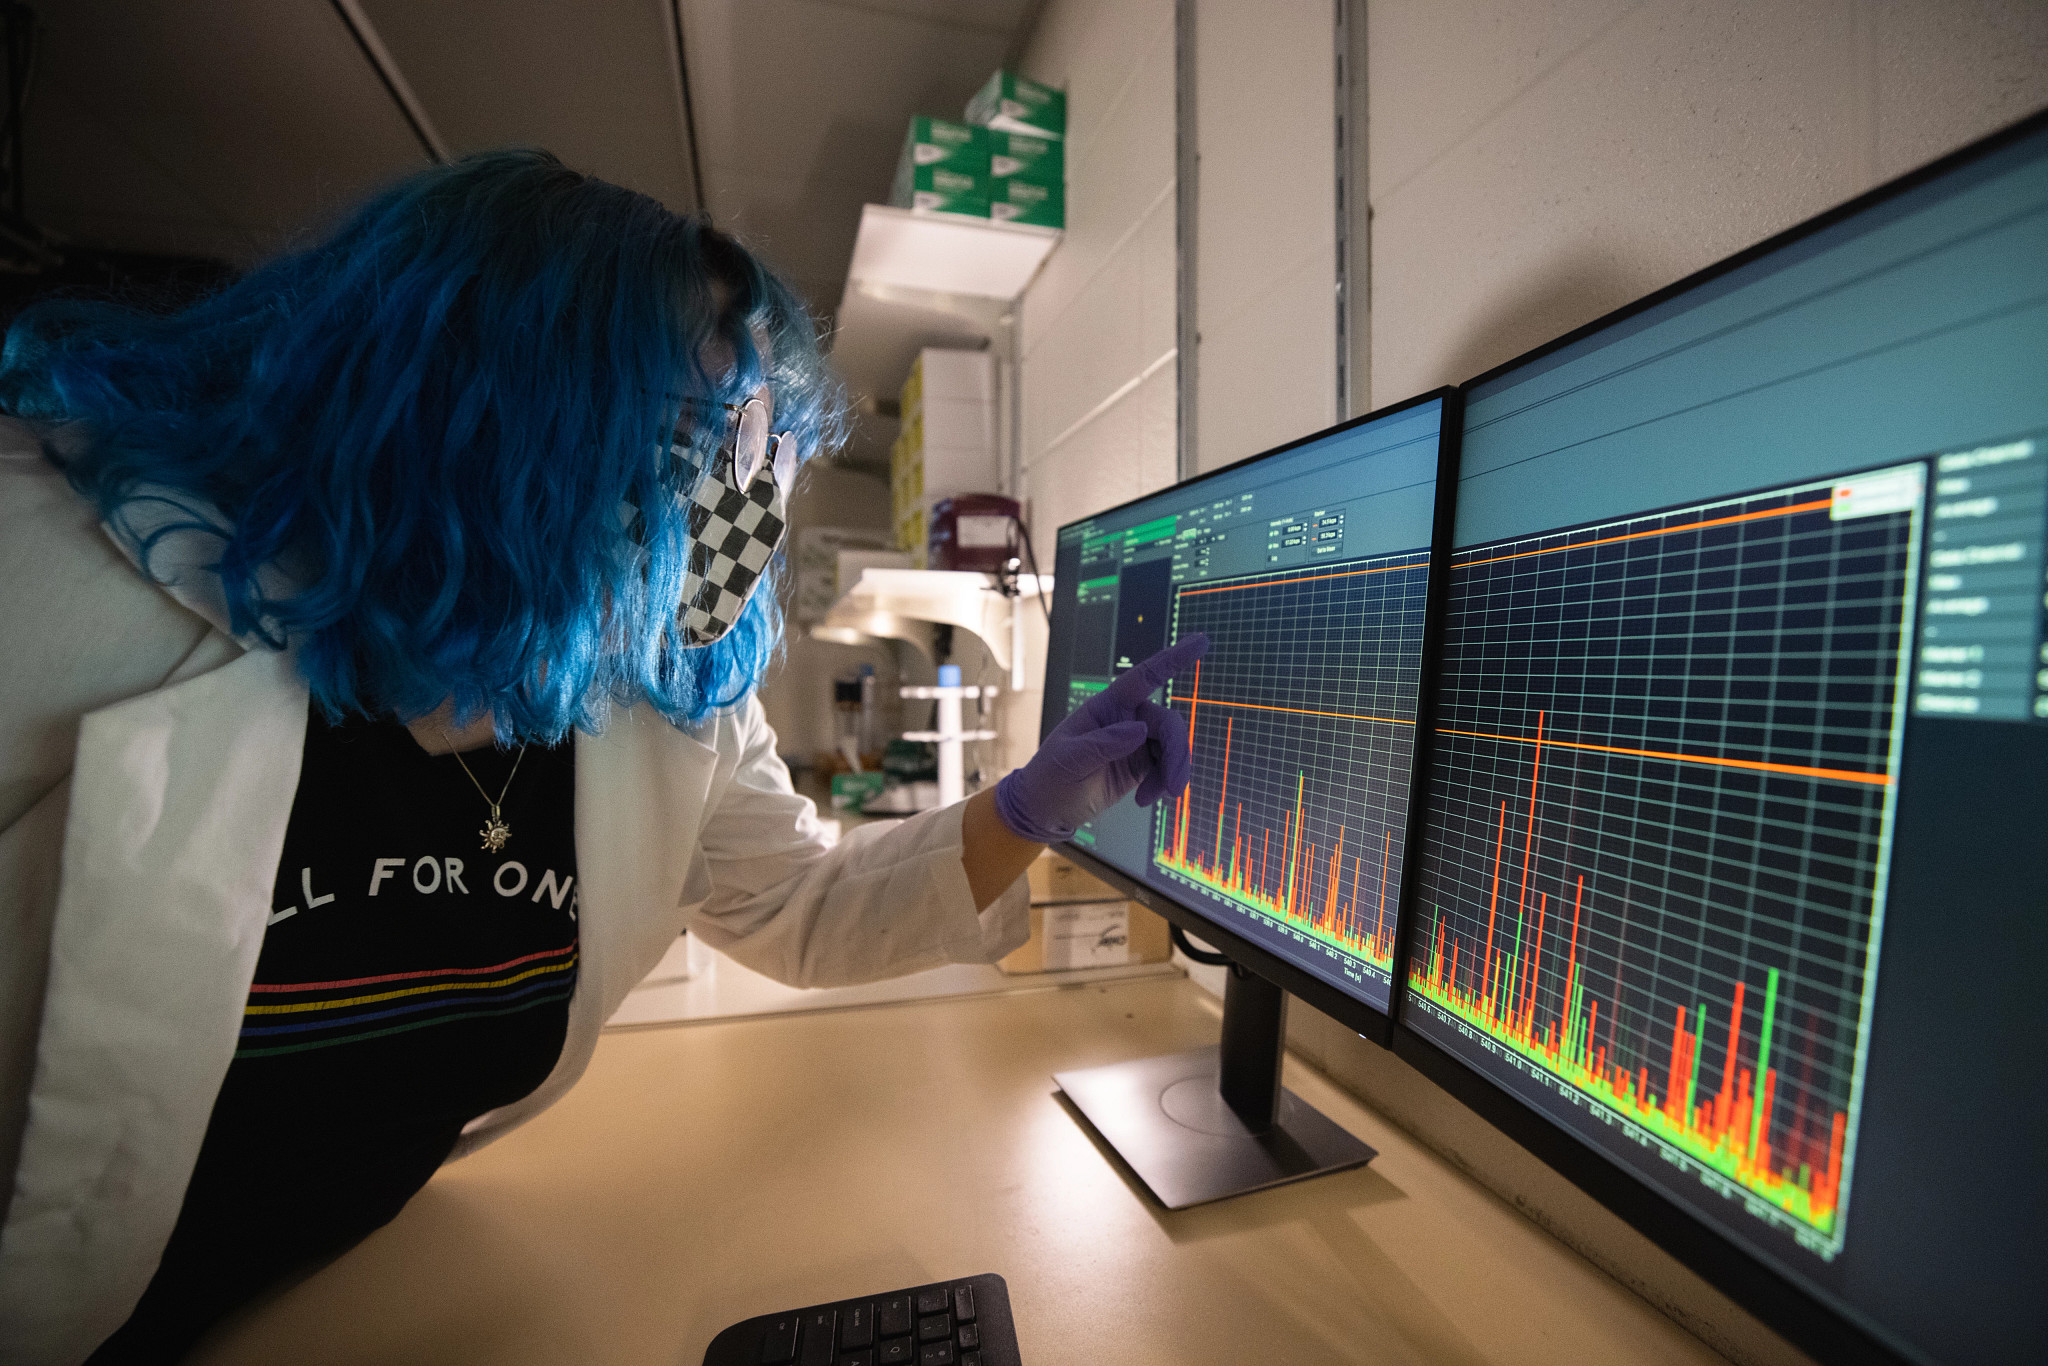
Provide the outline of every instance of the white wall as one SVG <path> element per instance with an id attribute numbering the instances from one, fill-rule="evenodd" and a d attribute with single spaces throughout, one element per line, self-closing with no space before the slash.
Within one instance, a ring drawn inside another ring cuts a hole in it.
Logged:
<path id="1" fill-rule="evenodd" d="M 2031 112 L 2048 100 L 2048 4 L 2033 0 L 1435 0 L 1367 0 L 1372 394 L 1375 407 L 1471 376 Z"/>
<path id="2" fill-rule="evenodd" d="M 1024 74 L 1067 89 L 1067 234 L 1023 299 L 1020 323 L 1023 491 L 1039 562 L 1049 571 L 1057 526 L 1169 484 L 1176 477 L 1174 11 L 1171 0 L 1049 0 L 1022 61 Z"/>
<path id="3" fill-rule="evenodd" d="M 1334 12 L 1329 0 L 1195 0 L 1197 188 L 1196 321 L 1198 332 L 1195 469 L 1211 470 L 1336 422 L 1335 117 Z"/>

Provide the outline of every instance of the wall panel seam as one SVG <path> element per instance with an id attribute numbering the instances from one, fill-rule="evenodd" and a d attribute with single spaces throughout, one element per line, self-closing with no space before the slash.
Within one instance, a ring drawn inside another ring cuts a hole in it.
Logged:
<path id="1" fill-rule="evenodd" d="M 1204 331 L 1219 330 L 1230 325 L 1262 301 L 1265 295 L 1271 288 L 1297 274 L 1307 265 L 1318 264 L 1316 259 L 1320 253 L 1325 259 L 1321 263 L 1333 267 L 1335 251 L 1333 243 L 1318 243 L 1259 280 L 1244 301 L 1222 315 L 1204 323 Z"/>
<path id="2" fill-rule="evenodd" d="M 1100 264 L 1083 279 L 1057 311 L 1046 321 L 1038 339 L 1021 352 L 1022 359 L 1027 361 L 1043 346 L 1057 326 L 1090 290 L 1092 285 L 1118 260 L 1124 250 L 1142 229 L 1151 216 L 1175 191 L 1176 185 L 1170 177 L 1168 182 L 1136 217 L 1104 255 Z M 1040 286 L 1035 285 L 1026 296 L 1026 308 Z"/>
<path id="3" fill-rule="evenodd" d="M 1086 163 L 1109 128 L 1112 118 L 1128 96 L 1139 72 L 1163 41 L 1171 43 L 1174 36 L 1172 25 L 1169 21 L 1162 36 L 1156 36 L 1150 44 L 1142 48 L 1139 57 L 1131 63 L 1126 75 L 1104 107 L 1103 117 L 1085 143 L 1073 145 L 1068 167 L 1069 179 L 1073 179 L 1073 172 Z"/>
<path id="4" fill-rule="evenodd" d="M 1054 453 L 1061 445 L 1130 396 L 1148 380 L 1177 358 L 1179 348 L 1171 348 L 1156 358 L 1106 396 L 1085 414 L 1044 445 L 1036 457 L 1025 464 L 1027 472 Z"/>
<path id="5" fill-rule="evenodd" d="M 1644 8 L 1648 0 L 1640 1 L 1617 14 L 1568 52 L 1561 55 L 1535 74 L 1515 91 L 1483 114 L 1463 132 L 1402 178 L 1380 190 L 1375 188 L 1372 203 L 1379 203 L 1392 198 L 1469 143 L 1537 89 L 1547 83 L 1588 49 L 1601 41 L 1626 20 Z"/>

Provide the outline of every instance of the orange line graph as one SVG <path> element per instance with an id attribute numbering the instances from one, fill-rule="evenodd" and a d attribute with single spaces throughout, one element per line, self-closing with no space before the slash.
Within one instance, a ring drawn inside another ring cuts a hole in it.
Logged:
<path id="1" fill-rule="evenodd" d="M 1271 705 L 1225 701 L 1213 698 L 1200 698 L 1200 704 L 1205 705 L 1359 721 L 1404 725 L 1415 725 L 1412 719 L 1393 718 L 1369 715 L 1293 708 Z"/>
<path id="2" fill-rule="evenodd" d="M 1566 742 L 1551 738 L 1533 739 L 1529 737 L 1439 728 L 1437 733 L 1512 742 L 1677 762 L 1684 762 L 1883 786 L 1891 786 L 1892 776 L 1885 773 L 1808 766 L 1575 742 Z"/>
<path id="3" fill-rule="evenodd" d="M 1491 557 L 1486 559 L 1454 563 L 1453 569 L 1462 569 L 1511 560 L 1714 527 L 1785 516 L 1833 507 L 1833 501 L 1831 497 L 1779 508 L 1768 509 L 1693 522 L 1675 526 L 1642 531 Z"/>
<path id="4" fill-rule="evenodd" d="M 1298 576 L 1293 578 L 1271 579 L 1253 583 L 1229 584 L 1212 587 L 1184 589 L 1179 592 L 1180 597 L 1264 588 L 1289 584 L 1347 578 L 1427 567 L 1420 562 L 1325 574 Z"/>

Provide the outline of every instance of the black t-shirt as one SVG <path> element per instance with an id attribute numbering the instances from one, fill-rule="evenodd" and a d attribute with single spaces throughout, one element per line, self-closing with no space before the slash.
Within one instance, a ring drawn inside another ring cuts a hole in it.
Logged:
<path id="1" fill-rule="evenodd" d="M 480 846 L 489 804 L 453 756 L 429 756 L 395 720 L 329 725 L 314 712 L 306 730 L 304 760 L 238 1048 L 219 1093 L 177 1223 L 155 1277 L 128 1321 L 91 1359 L 93 1364 L 176 1360 L 215 1320 L 273 1283 L 340 1253 L 392 1218 L 447 1157 L 468 1120 L 531 1094 L 559 1060 L 577 974 L 577 899 L 573 822 L 573 746 L 467 750 L 461 758 L 493 798 L 511 778 L 500 809 L 512 836 L 497 853 Z"/>

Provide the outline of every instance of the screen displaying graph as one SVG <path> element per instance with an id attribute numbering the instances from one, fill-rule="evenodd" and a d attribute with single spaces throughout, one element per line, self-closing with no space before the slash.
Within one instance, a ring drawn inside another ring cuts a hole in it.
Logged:
<path id="1" fill-rule="evenodd" d="M 1156 868 L 1237 916 L 1285 936 L 1356 985 L 1390 986 L 1417 709 L 1428 576 L 1427 550 L 1189 585 L 1173 595 L 1172 635 L 1206 632 L 1212 647 L 1194 673 L 1174 685 L 1170 702 L 1188 718 L 1194 777 L 1182 797 L 1158 812 L 1153 849 Z"/>
<path id="2" fill-rule="evenodd" d="M 1344 999 L 1320 998 L 1328 1010 L 1353 1001 L 1385 1014 L 1391 1003 L 1410 809 L 1445 400 L 1432 394 L 1059 528 L 1043 726 L 1048 730 L 1127 669 L 1173 640 L 1201 631 L 1211 640 L 1205 658 L 1157 694 L 1189 723 L 1193 779 L 1183 794 L 1143 809 L 1128 797 L 1076 832 L 1074 845 L 1236 938 L 1218 940 L 1228 950 L 1249 942 L 1316 980 L 1289 989 L 1334 988 Z"/>
<path id="3" fill-rule="evenodd" d="M 1452 562 L 1428 849 L 1419 872 L 1419 935 L 1410 963 L 1411 1020 L 1424 1030 L 1451 1031 L 1611 1132 L 1610 1151 L 1664 1183 L 1683 1172 L 1688 1198 L 1720 1200 L 1781 1228 L 1824 1259 L 1841 1249 L 1880 936 L 1915 612 L 1925 467 L 1914 463 L 1458 550 Z"/>

